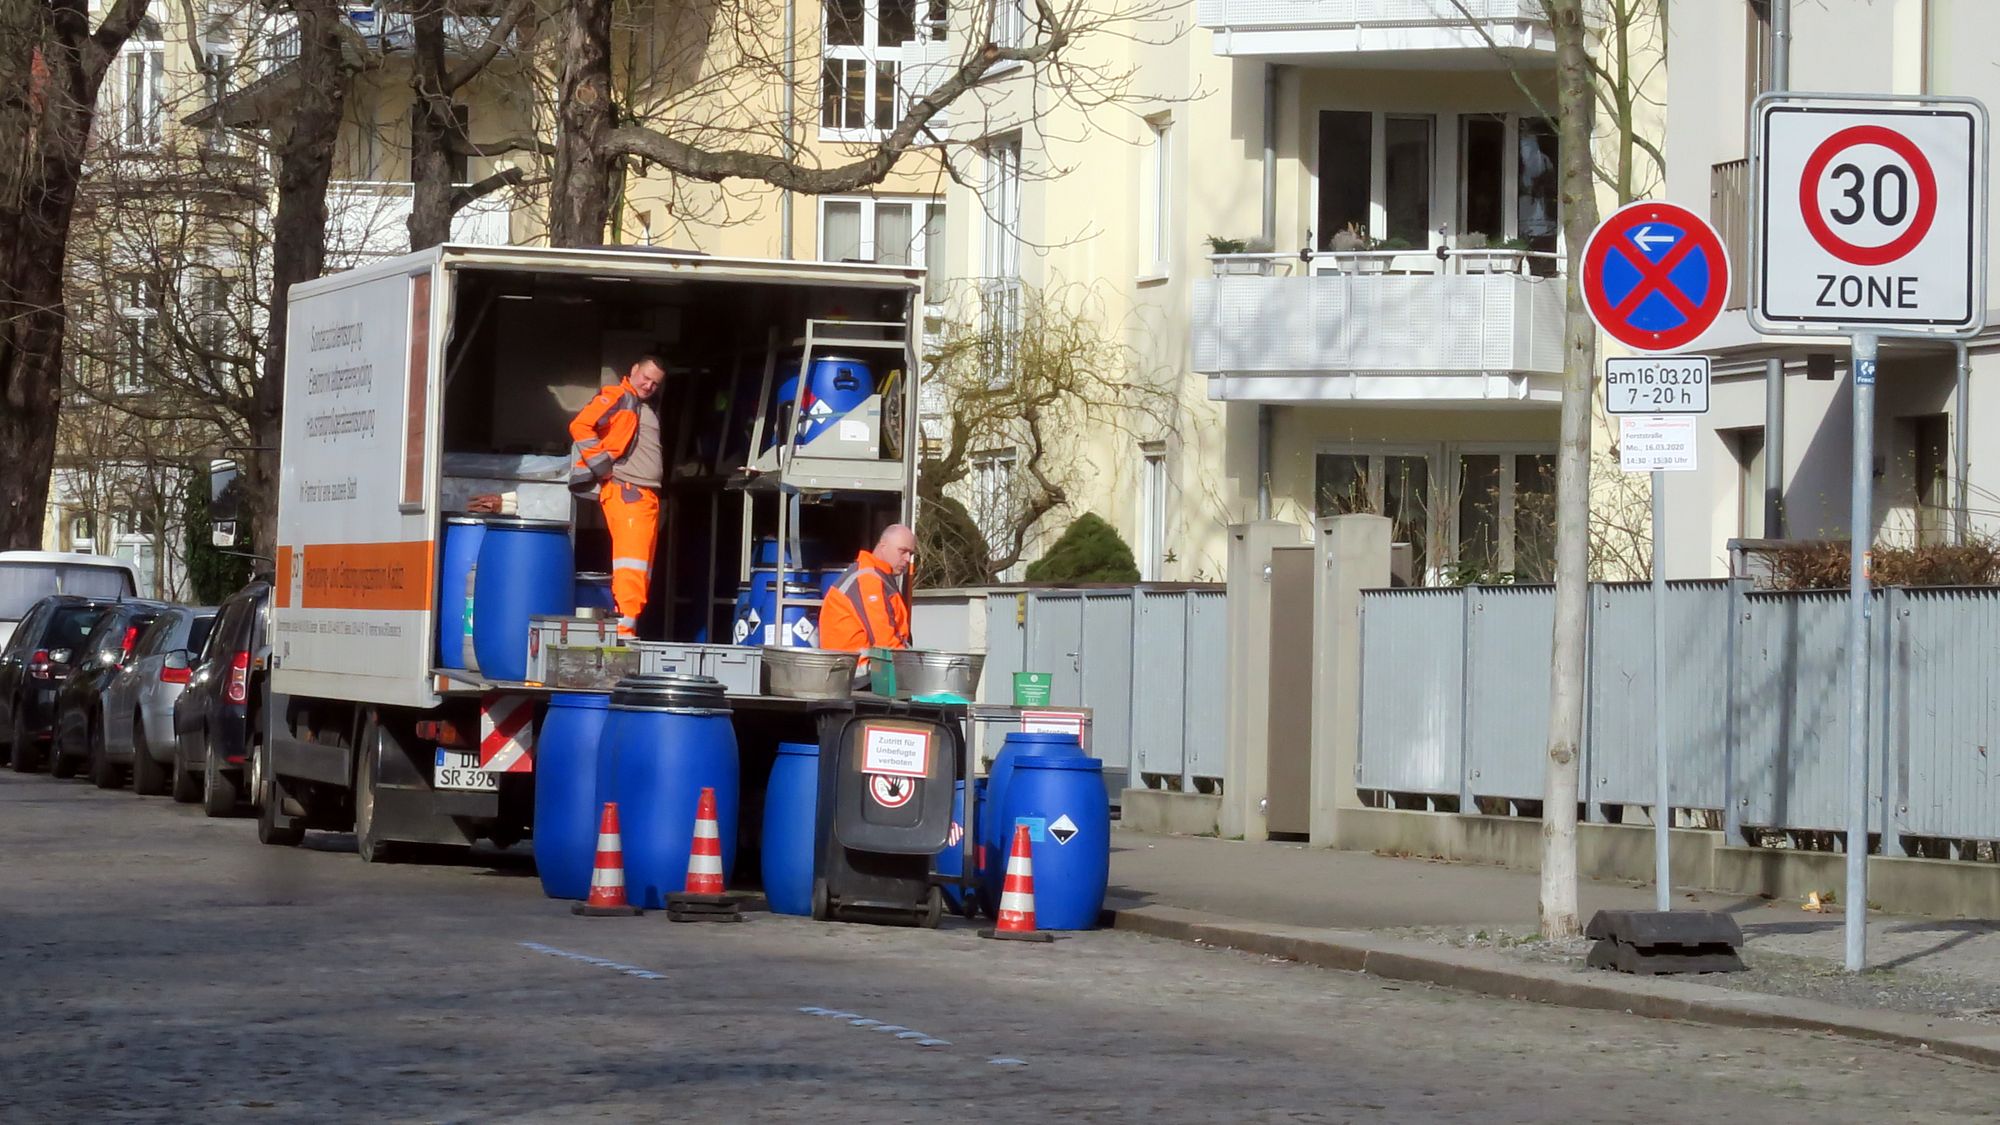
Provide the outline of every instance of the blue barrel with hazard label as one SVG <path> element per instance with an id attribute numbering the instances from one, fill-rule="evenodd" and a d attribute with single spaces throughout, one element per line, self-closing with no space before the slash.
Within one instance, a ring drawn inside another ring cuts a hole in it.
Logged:
<path id="1" fill-rule="evenodd" d="M 874 393 L 874 377 L 869 364 L 863 360 L 846 357 L 829 356 L 814 359 L 807 375 L 797 439 L 800 445 L 808 444 L 850 412 L 862 406 Z"/>
<path id="2" fill-rule="evenodd" d="M 1073 733 L 1016 731 L 1007 734 L 988 774 L 985 810 L 989 815 L 976 817 L 981 900 L 989 916 L 995 914 L 1003 881 L 1007 852 L 1012 836 L 1011 821 L 1003 825 L 999 814 L 1004 808 L 1014 771 L 1020 760 L 1032 757 L 1079 757 L 1083 755 L 1079 737 Z"/>
<path id="3" fill-rule="evenodd" d="M 1015 761 L 1005 800 L 992 819 L 1010 842 L 1017 824 L 1027 826 L 1032 851 L 1036 925 L 1041 930 L 1086 930 L 1096 928 L 1103 908 L 1109 876 L 1109 803 L 1100 761 L 1080 754 L 1024 757 Z M 1004 851 L 989 860 L 1004 873 L 1008 854 Z"/>
<path id="4" fill-rule="evenodd" d="M 777 592 L 778 582 L 776 570 L 759 570 L 752 571 L 751 582 L 740 588 L 732 620 L 732 644 L 749 646 L 817 647 L 817 625 L 823 598 L 817 583 L 792 581 L 785 584 L 785 609 L 782 624 L 778 620 Z"/>

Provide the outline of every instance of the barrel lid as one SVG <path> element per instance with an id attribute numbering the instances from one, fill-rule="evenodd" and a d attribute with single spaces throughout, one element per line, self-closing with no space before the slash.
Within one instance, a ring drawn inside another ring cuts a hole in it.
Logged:
<path id="1" fill-rule="evenodd" d="M 820 753 L 820 746 L 816 743 L 782 742 L 777 745 L 777 752 L 781 754 L 818 757 Z"/>
<path id="2" fill-rule="evenodd" d="M 614 709 L 643 710 L 727 710 L 729 706 L 725 688 L 718 680 L 705 676 L 674 673 L 652 673 L 625 677 L 616 684 L 610 696 L 609 706 Z"/>
<path id="3" fill-rule="evenodd" d="M 1036 745 L 1065 745 L 1080 748 L 1080 739 L 1076 734 L 1064 732 L 1037 732 L 1015 731 L 1006 733 L 1003 741 Z"/>
<path id="4" fill-rule="evenodd" d="M 1082 755 L 1068 755 L 1050 756 L 1042 755 L 1022 758 L 1015 762 L 1015 770 L 1036 769 L 1069 770 L 1095 772 L 1101 772 L 1104 764 L 1098 759 Z"/>
<path id="5" fill-rule="evenodd" d="M 611 699 L 607 693 L 591 692 L 558 691 L 550 694 L 549 705 L 586 709 L 604 709 Z"/>
<path id="6" fill-rule="evenodd" d="M 448 515 L 445 520 L 447 525 L 474 526 L 483 526 L 486 522 L 486 517 L 468 514 Z"/>
<path id="7" fill-rule="evenodd" d="M 609 572 L 577 571 L 574 576 L 577 581 L 608 581 L 612 578 Z"/>
<path id="8" fill-rule="evenodd" d="M 566 532 L 570 527 L 569 522 L 560 520 L 532 519 L 514 516 L 488 516 L 480 517 L 479 521 L 491 529 L 548 530 L 560 529 Z"/>

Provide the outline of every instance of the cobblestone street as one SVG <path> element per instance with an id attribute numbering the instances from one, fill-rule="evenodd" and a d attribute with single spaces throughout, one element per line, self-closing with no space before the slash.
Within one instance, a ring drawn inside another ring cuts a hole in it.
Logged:
<path id="1" fill-rule="evenodd" d="M 1810 1036 L 1726 1030 L 1507 1003 L 1120 934 L 1090 934 L 1046 946 L 994 946 L 961 926 L 938 933 L 830 925 L 762 915 L 741 926 L 676 926 L 660 918 L 585 920 L 542 897 L 525 855 L 483 853 L 463 865 L 366 867 L 336 835 L 296 852 L 258 847 L 248 824 L 41 777 L 0 776 L 0 959 L 7 981 L 0 1118 L 10 1121 L 197 1120 L 335 1121 L 780 1120 L 932 1121 L 1011 1109 L 1022 1120 L 1516 1121 L 1629 1119 L 1671 1103 L 1681 1114 L 1837 1121 L 1988 1119 L 1995 1076 L 1980 1068 Z"/>

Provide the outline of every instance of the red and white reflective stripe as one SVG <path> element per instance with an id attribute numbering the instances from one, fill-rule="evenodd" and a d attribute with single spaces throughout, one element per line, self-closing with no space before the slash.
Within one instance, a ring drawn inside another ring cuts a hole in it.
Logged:
<path id="1" fill-rule="evenodd" d="M 529 773 L 533 772 L 533 762 L 529 752 L 532 747 L 533 733 L 534 700 L 527 696 L 493 693 L 483 697 L 481 707 L 481 739 L 479 749 L 480 768 L 488 772 Z"/>
<path id="2" fill-rule="evenodd" d="M 603 811 L 587 905 L 594 907 L 623 907 L 627 905 L 622 857 L 622 844 L 615 803 L 606 803 Z"/>
<path id="3" fill-rule="evenodd" d="M 1031 931 L 1036 928 L 1033 892 L 1033 874 L 1031 852 L 1027 845 L 1028 833 L 1026 827 L 1018 827 L 1014 847 L 1007 866 L 998 911 L 997 928 L 1006 931 Z"/>
<path id="4" fill-rule="evenodd" d="M 688 894 L 722 894 L 725 888 L 720 843 L 713 788 L 705 788 L 701 791 L 692 839 L 685 888 Z"/>

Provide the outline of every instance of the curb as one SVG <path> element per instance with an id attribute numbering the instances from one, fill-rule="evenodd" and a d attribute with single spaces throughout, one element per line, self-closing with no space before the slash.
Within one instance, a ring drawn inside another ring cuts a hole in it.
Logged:
<path id="1" fill-rule="evenodd" d="M 1524 964 L 1493 954 L 1353 932 L 1252 922 L 1173 907 L 1141 906 L 1108 910 L 1110 928 L 1180 941 L 1213 945 L 1333 969 L 1367 973 L 1388 980 L 1423 983 L 1495 997 L 1731 1027 L 1817 1032 L 1914 1049 L 2000 1068 L 2000 1029 L 1964 1030 L 1917 1014 L 1852 1009 L 1810 1000 L 1743 992 L 1667 978 L 1644 978 L 1608 973 L 1589 974 L 1563 966 Z"/>

